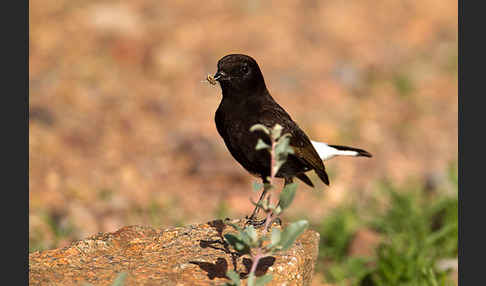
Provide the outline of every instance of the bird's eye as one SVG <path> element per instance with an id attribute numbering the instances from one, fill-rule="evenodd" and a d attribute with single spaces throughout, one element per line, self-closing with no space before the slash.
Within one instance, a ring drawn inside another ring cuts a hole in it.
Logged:
<path id="1" fill-rule="evenodd" d="M 248 67 L 245 65 L 244 64 L 241 68 L 242 73 L 245 73 L 245 75 L 248 71 Z"/>

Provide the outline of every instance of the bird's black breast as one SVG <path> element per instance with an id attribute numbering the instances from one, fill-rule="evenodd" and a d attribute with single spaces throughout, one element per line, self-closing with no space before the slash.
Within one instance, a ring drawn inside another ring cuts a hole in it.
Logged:
<path id="1" fill-rule="evenodd" d="M 282 134 L 289 133 L 292 135 L 290 142 L 292 146 L 299 147 L 310 145 L 310 141 L 305 134 L 282 108 L 270 98 L 254 98 L 238 103 L 223 99 L 216 112 L 215 120 L 217 129 L 220 135 L 224 140 L 225 144 L 232 155 L 245 169 L 251 173 L 264 177 L 269 176 L 270 172 L 270 154 L 265 150 L 254 150 L 258 139 L 261 138 L 265 143 L 270 144 L 270 140 L 267 134 L 260 131 L 252 132 L 249 129 L 255 124 L 262 124 L 270 128 L 274 127 L 278 123 L 283 127 Z M 293 176 L 298 173 L 306 171 L 312 168 L 306 161 L 299 157 L 290 155 L 277 175 L 278 177 Z"/>
<path id="2" fill-rule="evenodd" d="M 261 138 L 269 144 L 269 140 L 263 132 L 251 132 L 250 129 L 252 125 L 259 123 L 258 117 L 253 114 L 249 114 L 248 109 L 248 104 L 237 104 L 230 102 L 226 102 L 223 100 L 217 110 L 215 116 L 215 121 L 218 132 L 223 139 L 227 148 L 235 159 L 249 172 L 256 175 L 265 176 L 269 176 L 269 164 L 270 158 L 268 152 L 264 150 L 254 150 L 258 139 Z"/>

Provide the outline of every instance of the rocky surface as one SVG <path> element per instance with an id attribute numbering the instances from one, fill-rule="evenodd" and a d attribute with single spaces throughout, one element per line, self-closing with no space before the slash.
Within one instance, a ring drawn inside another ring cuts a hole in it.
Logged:
<path id="1" fill-rule="evenodd" d="M 29 257 L 29 285 L 81 285 L 88 283 L 95 285 L 111 285 L 119 273 L 126 272 L 125 285 L 220 285 L 229 280 L 224 276 L 227 270 L 232 269 L 238 272 L 245 279 L 251 265 L 251 259 L 245 255 L 241 256 L 223 242 L 222 238 L 225 233 L 235 231 L 219 220 L 203 224 L 165 229 L 156 229 L 145 226 L 128 226 L 111 233 L 99 233 L 83 240 L 74 242 L 68 247 L 31 253 Z M 270 273 L 274 276 L 270 285 L 310 285 L 318 252 L 319 234 L 312 230 L 306 230 L 288 251 L 264 258 L 258 266 L 256 276 Z"/>

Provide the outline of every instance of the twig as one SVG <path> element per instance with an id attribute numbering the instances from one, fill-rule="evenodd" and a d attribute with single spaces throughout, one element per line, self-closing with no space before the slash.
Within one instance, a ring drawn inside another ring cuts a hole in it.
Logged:
<path id="1" fill-rule="evenodd" d="M 270 175 L 269 182 L 270 186 L 273 186 L 273 181 L 275 177 L 278 170 L 275 170 L 275 165 L 276 161 L 275 154 L 275 140 L 271 137 L 271 149 L 270 153 L 271 157 Z M 260 259 L 268 255 L 268 253 L 263 251 L 264 248 L 261 246 L 256 249 L 256 254 L 252 258 L 252 265 L 249 274 L 250 275 L 253 273 L 254 276 Z M 267 213 L 264 226 L 262 233 L 262 236 L 266 236 L 267 233 L 271 225 L 273 218 L 274 214 L 272 210 L 268 210 Z M 267 200 L 269 206 L 271 201 L 272 190 L 270 189 L 267 195 Z"/>
<path id="2" fill-rule="evenodd" d="M 257 250 L 257 254 L 253 257 L 252 261 L 252 265 L 249 274 L 250 276 L 253 273 L 255 276 L 256 269 L 260 259 L 264 257 L 264 256 L 261 251 L 261 248 L 258 248 Z"/>

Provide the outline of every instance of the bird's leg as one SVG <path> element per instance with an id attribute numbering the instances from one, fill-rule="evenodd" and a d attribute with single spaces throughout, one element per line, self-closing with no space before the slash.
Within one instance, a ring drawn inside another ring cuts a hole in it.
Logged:
<path id="1" fill-rule="evenodd" d="M 258 213 L 261 208 L 259 205 L 263 200 L 268 191 L 268 189 L 264 187 L 264 188 L 260 197 L 252 213 L 249 217 L 247 215 L 248 223 L 253 225 L 256 226 L 260 226 L 264 224 L 265 223 L 265 219 L 261 220 L 258 220 L 257 217 Z M 262 178 L 264 186 L 269 181 L 265 178 Z"/>
<path id="2" fill-rule="evenodd" d="M 252 213 L 249 218 L 251 220 L 253 220 L 259 212 L 260 208 L 260 206 L 256 205 Z M 260 204 L 263 200 L 263 199 L 268 191 L 267 189 L 264 189 L 257 203 L 258 204 Z"/>
<path id="3" fill-rule="evenodd" d="M 260 207 L 257 205 L 253 211 L 250 217 L 247 217 L 249 223 L 257 227 L 261 226 L 265 223 L 266 219 L 258 220 L 257 217 L 258 212 L 259 214 Z M 259 199 L 257 204 L 259 204 L 264 198 L 269 189 L 264 189 Z M 285 177 L 284 187 L 288 184 L 294 183 L 293 182 L 293 178 L 291 177 Z M 281 226 L 281 221 L 278 217 L 274 220 L 277 221 Z M 277 208 L 280 204 L 280 199 L 276 206 Z"/>

